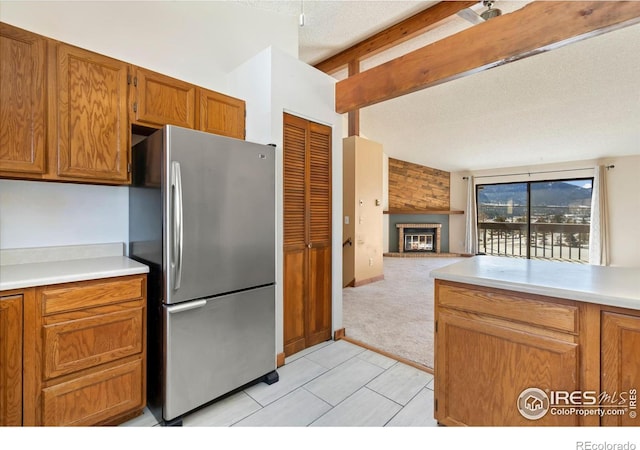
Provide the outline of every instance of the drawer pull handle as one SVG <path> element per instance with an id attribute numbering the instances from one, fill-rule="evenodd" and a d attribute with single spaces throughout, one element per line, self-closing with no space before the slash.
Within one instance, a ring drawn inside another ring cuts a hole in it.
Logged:
<path id="1" fill-rule="evenodd" d="M 185 311 L 193 309 L 199 308 L 207 304 L 207 300 L 199 300 L 197 301 L 189 302 L 185 304 L 176 305 L 167 307 L 167 312 L 171 314 Z"/>

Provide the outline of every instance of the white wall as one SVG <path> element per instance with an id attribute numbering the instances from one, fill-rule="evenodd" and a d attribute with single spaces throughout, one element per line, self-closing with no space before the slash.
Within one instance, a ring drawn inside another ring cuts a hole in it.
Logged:
<path id="1" fill-rule="evenodd" d="M 253 8 L 235 2 L 219 1 L 3 1 L 0 10 L 0 21 L 127 62 L 221 92 L 226 93 L 226 74 L 251 57 L 271 45 L 276 46 L 296 58 L 298 54 L 298 27 L 296 18 L 283 16 L 261 9 Z"/>
<path id="2" fill-rule="evenodd" d="M 244 63 L 237 68 L 228 75 L 228 84 L 231 95 L 245 99 L 246 105 L 245 137 L 247 141 L 268 144 L 274 144 L 272 134 L 272 65 L 272 56 L 271 49 L 266 49 Z"/>
<path id="3" fill-rule="evenodd" d="M 616 166 L 606 173 L 609 213 L 610 253 L 612 266 L 640 267 L 640 234 L 636 231 L 640 218 L 640 155 L 565 163 L 480 171 L 472 173 L 466 172 L 451 173 L 451 208 L 466 210 L 466 181 L 461 178 L 471 174 L 476 178 L 475 183 L 531 181 L 593 176 L 593 170 L 569 170 L 580 168 L 589 168 L 599 164 Z M 463 215 L 451 215 L 450 220 L 450 252 L 464 252 L 465 219 Z M 528 172 L 532 175 L 504 176 L 492 178 L 480 178 L 489 176 Z M 552 173 L 533 173 L 533 172 L 563 171 Z"/>
<path id="4" fill-rule="evenodd" d="M 273 100 L 272 135 L 277 147 L 282 149 L 283 135 L 283 111 L 332 127 L 332 215 L 333 219 L 332 230 L 332 332 L 342 327 L 342 208 L 342 120 L 340 115 L 335 113 L 335 79 L 316 69 L 274 48 L 272 52 L 273 62 Z M 283 216 L 282 201 L 278 209 L 278 228 L 280 232 L 278 241 L 282 243 Z M 279 175 L 282 180 L 282 155 L 280 151 Z M 278 260 L 282 261 L 282 247 L 280 247 Z M 282 284 L 282 272 L 277 281 Z"/>
<path id="5" fill-rule="evenodd" d="M 640 233 L 638 233 L 638 225 L 640 221 L 640 155 L 603 160 L 605 164 L 612 164 L 616 167 L 606 172 L 606 176 L 609 213 L 610 251 L 611 265 L 622 266 L 640 267 Z"/>
<path id="6" fill-rule="evenodd" d="M 471 174 L 464 172 L 450 172 L 450 210 L 460 210 L 465 211 L 464 215 L 456 214 L 449 215 L 449 251 L 452 253 L 465 253 L 465 230 L 466 211 L 467 181 L 462 178 Z"/>
<path id="7" fill-rule="evenodd" d="M 128 242 L 128 187 L 95 186 L 61 183 L 8 180 L 0 180 L 0 249 L 120 242 Z"/>
<path id="8" fill-rule="evenodd" d="M 283 111 L 332 127 L 332 212 L 333 216 L 332 233 L 332 326 L 334 331 L 342 327 L 342 223 L 342 117 L 335 113 L 334 95 L 335 79 L 275 48 L 271 48 L 264 51 L 239 67 L 229 75 L 229 88 L 233 95 L 244 98 L 247 103 L 247 140 L 263 143 L 272 143 L 277 145 L 276 169 L 277 183 L 277 242 L 281 244 L 283 236 L 283 159 L 282 155 L 283 133 Z M 277 251 L 276 304 L 276 344 L 278 353 L 283 352 L 283 294 L 281 288 L 283 284 L 283 246 L 278 245 Z M 269 131 L 265 126 L 265 122 L 270 125 Z"/>
<path id="9" fill-rule="evenodd" d="M 298 30 L 296 18 L 281 16 L 234 2 L 162 1 L 4 1 L 0 1 L 0 21 L 40 34 L 221 92 L 228 93 L 228 72 L 271 45 L 281 48 L 285 54 L 297 56 Z M 126 188 L 116 187 L 2 180 L 0 206 L 0 248 L 36 247 L 40 246 L 128 241 L 128 193 Z M 260 109 L 249 103 L 248 114 L 259 122 Z M 87 200 L 93 195 L 97 196 L 97 202 Z"/>

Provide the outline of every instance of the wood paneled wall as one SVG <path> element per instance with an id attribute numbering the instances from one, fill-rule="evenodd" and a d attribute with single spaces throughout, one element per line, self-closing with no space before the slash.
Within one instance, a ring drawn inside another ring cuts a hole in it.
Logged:
<path id="1" fill-rule="evenodd" d="M 450 173 L 448 172 L 400 160 L 389 158 L 389 210 L 397 209 L 408 210 L 450 210 Z"/>

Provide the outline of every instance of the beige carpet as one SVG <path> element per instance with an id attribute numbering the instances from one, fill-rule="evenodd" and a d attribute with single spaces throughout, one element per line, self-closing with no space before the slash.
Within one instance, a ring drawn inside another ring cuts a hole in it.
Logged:
<path id="1" fill-rule="evenodd" d="M 429 274 L 431 270 L 461 261 L 463 257 L 442 257 L 404 258 L 384 257 L 384 280 L 353 288 L 343 288 L 343 325 L 346 331 L 346 336 L 397 356 L 405 358 L 433 369 L 433 313 L 434 283 Z"/>

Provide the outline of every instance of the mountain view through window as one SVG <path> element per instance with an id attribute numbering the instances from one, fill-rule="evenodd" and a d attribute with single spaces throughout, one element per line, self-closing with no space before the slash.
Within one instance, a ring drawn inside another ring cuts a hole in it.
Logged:
<path id="1" fill-rule="evenodd" d="M 479 252 L 487 254 L 495 255 L 582 262 L 588 262 L 588 249 L 591 208 L 592 178 L 578 179 L 477 185 L 476 192 L 478 218 Z"/>

